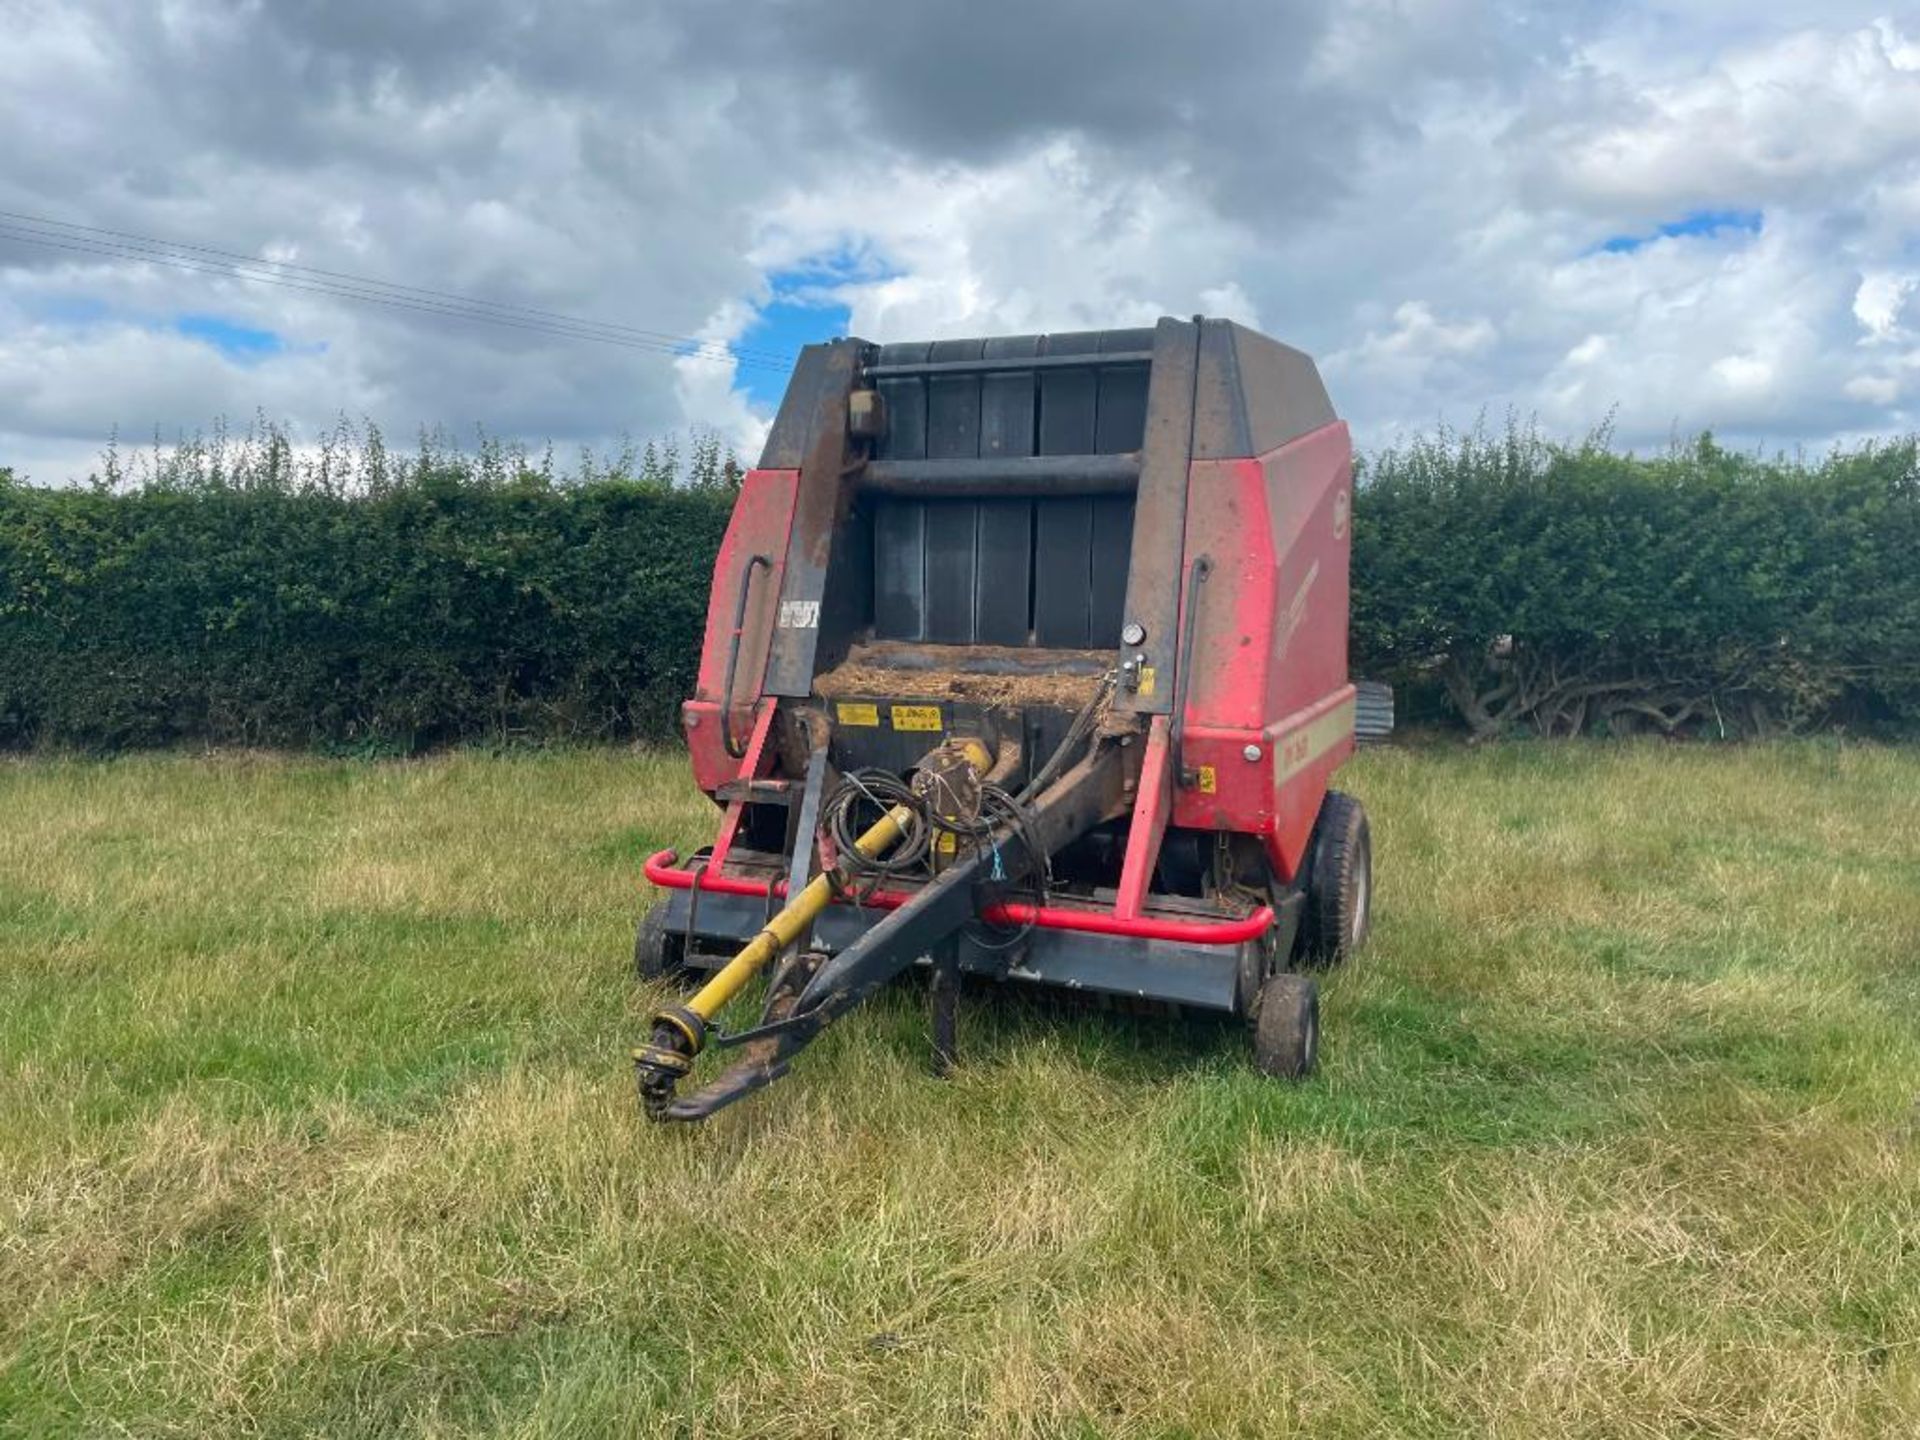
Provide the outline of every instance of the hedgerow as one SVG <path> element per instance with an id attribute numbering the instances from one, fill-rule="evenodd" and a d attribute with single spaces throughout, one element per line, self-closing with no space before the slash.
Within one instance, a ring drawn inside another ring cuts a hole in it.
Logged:
<path id="1" fill-rule="evenodd" d="M 200 743 L 412 749 L 464 740 L 666 738 L 693 683 L 711 568 L 738 473 L 710 438 L 694 443 L 688 475 L 667 449 L 585 458 L 564 476 L 547 457 L 486 441 L 470 453 L 431 440 L 406 458 L 389 455 L 376 432 L 342 432 L 301 453 L 269 425 L 235 443 L 219 434 L 131 464 L 113 453 L 90 486 L 37 488 L 0 471 L 0 745 L 56 744 L 97 749 Z M 1473 734 L 1655 731 L 1735 736 L 1828 725 L 1920 730 L 1920 472 L 1913 440 L 1803 460 L 1732 454 L 1706 438 L 1652 459 L 1615 453 L 1601 439 L 1561 446 L 1514 427 L 1505 434 L 1441 435 L 1368 458 L 1354 496 L 1353 671 L 1436 696 Z"/>
<path id="2" fill-rule="evenodd" d="M 712 562 L 729 513 L 726 463 L 706 465 L 696 444 L 693 482 L 675 485 L 670 460 L 583 465 L 591 478 L 566 480 L 508 446 L 465 455 L 434 444 L 410 460 L 394 461 L 376 446 L 342 462 L 278 455 L 270 443 L 237 455 L 170 457 L 129 485 L 119 478 L 77 490 L 0 485 L 0 744 L 53 743 L 103 749 L 194 741 L 282 746 L 349 745 L 412 749 L 465 739 L 666 736 L 694 676 Z"/>
<path id="3" fill-rule="evenodd" d="M 1834 453 L 1816 461 L 1734 454 L 1706 437 L 1651 459 L 1613 452 L 1602 435 L 1579 445 L 1553 444 L 1518 426 L 1503 434 L 1440 435 L 1376 456 L 1363 466 L 1355 503 L 1353 651 L 1357 670 L 1406 683 L 1440 686 L 1455 713 L 1477 736 L 1517 729 L 1546 735 L 1641 730 L 1753 736 L 1832 723 L 1884 727 L 1920 725 L 1920 476 L 1914 439 Z"/>

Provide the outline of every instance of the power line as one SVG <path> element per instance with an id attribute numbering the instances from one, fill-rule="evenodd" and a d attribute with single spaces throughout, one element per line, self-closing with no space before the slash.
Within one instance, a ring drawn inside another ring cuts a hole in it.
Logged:
<path id="1" fill-rule="evenodd" d="M 271 267 L 272 272 L 288 272 L 348 283 L 356 287 L 423 297 L 467 307 L 508 312 L 553 323 L 581 326 L 682 346 L 695 346 L 790 365 L 794 357 L 789 353 L 701 341 L 696 338 L 610 322 L 590 320 L 543 309 L 418 286 L 405 285 L 288 261 L 271 260 L 205 245 L 166 240 L 131 232 L 56 220 L 46 217 L 0 209 L 0 219 L 25 222 L 41 228 L 109 237 L 145 250 L 195 252 L 256 269 Z"/>
<path id="2" fill-rule="evenodd" d="M 0 233 L 25 242 L 133 260 L 152 261 L 202 273 L 226 275 L 300 289 L 474 319 L 492 320 L 504 315 L 520 328 L 558 328 L 580 337 L 644 342 L 643 347 L 720 359 L 736 358 L 790 367 L 791 357 L 763 351 L 744 351 L 713 342 L 473 298 L 278 262 L 258 260 L 209 247 L 182 245 L 132 234 L 45 220 L 39 217 L 23 217 L 37 229 L 22 231 L 17 224 Z M 213 263 L 175 252 L 193 249 L 220 258 Z M 57 225 L 83 234 L 47 232 Z M 20 213 L 0 211 L 0 217 L 17 217 Z M 126 237 L 119 239 L 96 239 L 97 235 Z"/>
<path id="3" fill-rule="evenodd" d="M 589 328 L 576 321 L 523 319 L 477 307 L 415 299 L 332 282 L 306 280 L 224 262 L 205 262 L 187 256 L 150 252 L 125 243 L 60 237 L 0 225 L 0 237 L 71 252 L 146 263 L 157 263 L 193 272 L 368 303 L 388 308 L 449 318 L 468 319 L 557 337 L 593 341 L 651 353 L 728 360 L 753 368 L 790 368 L 755 356 L 738 356 L 710 342 L 647 339 Z"/>
<path id="4" fill-rule="evenodd" d="M 255 259 L 213 247 L 182 244 L 134 234 L 0 210 L 0 238 L 76 253 L 164 265 L 195 273 L 231 278 L 439 317 L 471 320 L 562 338 L 586 340 L 644 352 L 733 362 L 744 368 L 787 371 L 793 358 L 772 352 L 734 348 L 718 343 L 435 290 L 401 285 L 319 268 Z"/>
<path id="5" fill-rule="evenodd" d="M 236 269 L 232 265 L 202 263 L 185 256 L 156 256 L 133 249 L 75 239 L 61 239 L 0 227 L 0 238 L 72 252 L 146 263 L 158 263 L 182 270 L 367 303 L 387 308 L 442 317 L 473 320 L 560 338 L 587 340 L 649 353 L 719 360 L 733 358 L 726 352 L 700 348 L 700 342 L 690 341 L 686 346 L 597 333 L 545 322 L 525 321 L 504 316 L 421 301 L 374 294 L 337 285 L 315 283 Z M 774 368 L 770 362 L 738 358 L 735 363 L 756 368 Z"/>

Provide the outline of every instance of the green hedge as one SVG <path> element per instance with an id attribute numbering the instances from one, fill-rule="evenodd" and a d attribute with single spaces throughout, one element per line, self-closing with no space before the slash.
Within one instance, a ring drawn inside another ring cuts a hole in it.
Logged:
<path id="1" fill-rule="evenodd" d="M 723 482 L 692 489 L 604 474 L 570 483 L 517 467 L 421 464 L 365 487 L 317 484 L 293 470 L 172 472 L 161 481 L 46 490 L 0 478 L 0 746 L 48 743 L 103 749 L 194 742 L 414 748 L 465 739 L 665 737 L 693 681 L 710 571 L 731 498 Z M 1653 460 L 1613 454 L 1602 443 L 1561 447 L 1521 433 L 1438 438 L 1371 458 L 1355 499 L 1354 671 L 1435 696 L 1475 733 L 1663 730 L 1733 735 L 1828 724 L 1920 730 L 1920 480 L 1912 441 L 1803 462 L 1732 455 L 1707 441 Z"/>
<path id="2" fill-rule="evenodd" d="M 537 483 L 481 485 L 457 473 L 420 478 L 377 496 L 214 488 L 113 493 L 0 486 L 0 744 L 56 743 L 93 748 L 160 745 L 186 740 L 269 745 L 353 744 L 413 748 L 470 738 L 666 736 L 693 681 L 713 556 L 727 521 L 727 496 L 614 480 L 567 488 Z"/>
<path id="3" fill-rule="evenodd" d="M 1913 440 L 1806 460 L 1733 454 L 1706 438 L 1655 459 L 1612 454 L 1602 441 L 1558 446 L 1516 429 L 1503 436 L 1444 436 L 1380 455 L 1365 466 L 1356 498 L 1353 619 L 1355 669 L 1414 686 L 1433 684 L 1476 734 L 1522 729 L 1547 734 L 1641 729 L 1747 735 L 1826 724 L 1920 729 L 1920 477 Z"/>

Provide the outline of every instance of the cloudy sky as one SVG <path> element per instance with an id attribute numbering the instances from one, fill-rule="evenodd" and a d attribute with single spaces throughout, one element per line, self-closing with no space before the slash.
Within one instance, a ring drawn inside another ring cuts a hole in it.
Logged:
<path id="1" fill-rule="evenodd" d="M 752 455 L 782 384 L 778 357 L 834 333 L 884 340 L 1113 326 L 1199 311 L 1241 318 L 1314 353 L 1362 443 L 1513 410 L 1575 435 L 1613 415 L 1619 439 L 1648 447 L 1706 426 L 1743 443 L 1799 447 L 1920 427 L 1920 11 L 1878 0 L 1477 5 L 1448 0 L 1141 0 L 946 0 L 867 7 L 836 0 L 586 0 L 540 7 L 497 0 L 0 1 L 0 460 L 46 481 L 85 471 L 107 436 L 171 435 L 265 412 L 310 435 L 342 412 L 406 437 L 425 423 L 576 444 L 711 425 Z M 456 318 L 431 290 L 616 326 L 617 345 Z M 415 309 L 343 300 L 316 270 L 414 287 Z M 247 279 L 204 249 L 193 271 L 136 257 L 142 236 L 255 258 Z M 661 335 L 738 345 L 738 361 L 647 338 Z"/>

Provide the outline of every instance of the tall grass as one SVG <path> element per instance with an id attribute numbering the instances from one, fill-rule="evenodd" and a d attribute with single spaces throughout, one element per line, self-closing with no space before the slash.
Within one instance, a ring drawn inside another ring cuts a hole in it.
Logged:
<path id="1" fill-rule="evenodd" d="M 1374 815 L 1380 887 L 1373 949 L 1326 985 L 1323 1074 L 1295 1088 L 1255 1076 L 1234 1027 L 1043 1008 L 1010 996 L 965 1011 L 962 1069 L 947 1083 L 927 1075 L 923 998 L 903 990 L 830 1033 L 783 1084 L 692 1133 L 647 1128 L 636 1115 L 624 1055 L 659 996 L 631 980 L 626 955 L 646 851 L 701 838 L 710 821 L 678 758 L 597 750 L 370 765 L 238 755 L 0 764 L 0 1430 L 10 1434 L 856 1436 L 1911 1435 L 1920 1404 L 1920 753 L 1823 744 L 1727 749 L 1570 745 L 1366 754 L 1347 777 Z"/>

